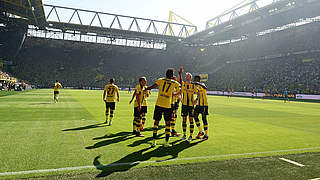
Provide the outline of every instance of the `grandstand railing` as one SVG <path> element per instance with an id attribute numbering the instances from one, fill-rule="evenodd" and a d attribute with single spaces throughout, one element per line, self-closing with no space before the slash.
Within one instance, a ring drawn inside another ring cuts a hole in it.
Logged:
<path id="1" fill-rule="evenodd" d="M 124 46 L 144 48 L 166 50 L 166 43 L 164 40 L 156 39 L 148 39 L 150 40 L 143 39 L 139 39 L 123 37 L 124 38 L 113 36 L 105 36 L 99 35 L 95 33 L 88 33 L 84 34 L 80 32 L 76 31 L 63 31 L 59 29 L 50 29 L 42 30 L 30 25 L 28 29 L 27 37 L 36 37 L 41 38 L 52 39 L 72 41 L 86 42 L 93 43 Z"/>

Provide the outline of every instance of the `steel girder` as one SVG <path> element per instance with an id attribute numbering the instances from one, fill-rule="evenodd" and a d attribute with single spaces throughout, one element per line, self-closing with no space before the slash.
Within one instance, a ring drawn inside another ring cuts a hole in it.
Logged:
<path id="1" fill-rule="evenodd" d="M 255 35 L 260 32 L 270 29 L 276 28 L 292 23 L 294 23 L 302 19 L 310 18 L 315 17 L 320 15 L 319 11 L 320 5 L 320 1 L 316 0 L 281 0 L 261 8 L 253 11 L 252 12 L 238 17 L 226 22 L 220 24 L 186 38 L 186 42 L 197 43 L 209 43 L 222 41 L 227 40 L 238 39 L 245 35 Z"/>
<path id="2" fill-rule="evenodd" d="M 81 32 L 82 33 L 95 33 L 103 35 L 126 36 L 133 38 L 160 38 L 168 40 L 175 40 L 179 38 L 184 38 L 183 35 L 191 36 L 189 35 L 190 29 L 197 29 L 197 26 L 162 21 L 128 16 L 114 14 L 73 8 L 50 5 L 44 5 L 44 9 L 48 10 L 46 18 L 48 23 L 48 27 L 57 29 L 61 29 L 63 31 L 68 31 L 72 30 Z"/>

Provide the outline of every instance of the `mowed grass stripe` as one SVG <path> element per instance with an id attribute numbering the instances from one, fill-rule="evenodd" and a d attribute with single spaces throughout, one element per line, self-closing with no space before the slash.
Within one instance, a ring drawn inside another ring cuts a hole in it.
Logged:
<path id="1" fill-rule="evenodd" d="M 210 153 L 219 153 L 224 154 L 218 150 L 222 149 L 225 153 L 227 146 L 232 147 L 236 146 L 237 147 L 229 152 L 231 153 L 236 152 L 233 150 L 241 150 L 246 153 L 245 148 L 250 148 L 250 146 L 257 147 L 250 142 L 255 142 L 262 145 L 262 148 L 274 148 L 275 149 L 283 147 L 283 142 L 287 143 L 287 136 L 290 135 L 296 134 L 296 130 L 289 130 L 289 133 L 283 133 L 283 128 L 278 128 L 277 132 L 284 135 L 282 135 L 282 141 L 276 142 L 279 146 L 274 147 L 267 143 L 267 144 L 259 138 L 255 138 L 255 132 L 262 135 L 258 137 L 264 138 L 266 133 L 270 137 L 270 141 L 274 141 L 274 136 L 276 136 L 276 133 L 273 133 L 273 126 L 267 128 L 267 132 L 264 124 L 259 126 L 257 128 L 248 126 L 248 124 L 251 125 L 251 123 L 242 123 L 241 126 L 236 126 L 239 120 L 231 121 L 229 123 L 225 123 L 230 121 L 228 117 L 222 117 L 220 120 L 215 114 L 211 114 L 209 118 L 210 122 L 211 133 L 215 135 L 214 140 L 216 142 L 209 146 L 211 149 L 207 151 L 209 155 Z M 222 142 L 227 138 L 230 138 L 231 142 L 235 142 L 234 143 L 226 145 L 224 149 L 219 146 L 225 143 Z M 222 133 L 216 132 L 216 125 L 217 121 L 222 122 L 223 126 L 221 126 Z M 216 104 L 216 97 L 210 97 L 211 103 L 215 108 Z M 129 111 L 126 109 L 133 107 L 126 104 L 122 106 L 123 102 L 120 102 L 119 106 L 126 107 L 124 111 Z M 229 131 L 227 130 L 231 130 L 234 136 L 226 136 L 225 131 Z M 149 103 L 149 109 L 154 107 L 154 101 L 150 100 Z M 181 118 L 178 122 L 177 126 L 181 133 Z M 224 97 L 218 99 L 218 103 L 221 102 L 226 104 Z M 98 96 L 97 101 L 100 101 L 100 96 L 101 98 L 102 91 L 100 91 Z M 299 134 L 292 138 L 294 138 L 300 142 Z M 244 126 L 243 130 L 235 131 L 235 129 Z M 125 92 L 120 95 L 130 97 L 126 92 Z M 238 111 L 234 111 L 234 109 L 231 109 L 236 113 L 241 113 L 242 110 Z M 153 111 L 149 110 L 149 118 L 152 114 Z M 119 114 L 119 109 L 117 106 L 116 114 Z M 156 100 L 156 92 L 153 97 L 153 100 Z M 246 136 L 250 135 L 250 139 L 246 140 Z M 307 143 L 303 143 L 303 140 L 301 145 L 310 145 Z M 216 111 L 211 106 L 210 111 Z M 218 136 L 221 135 L 221 139 L 217 139 L 216 136 Z M 121 128 L 128 129 L 128 125 Z M 152 120 L 151 122 L 148 127 L 152 127 Z M 252 134 L 247 132 L 253 129 Z M 152 136 L 151 132 L 146 135 Z M 102 112 L 100 118 L 104 117 Z M 277 101 L 282 105 L 283 104 L 281 101 Z M 101 111 L 104 111 L 103 107 L 101 107 Z M 131 119 L 130 114 L 127 118 Z M 228 112 L 224 112 L 222 113 L 228 114 Z M 130 128 L 130 120 L 129 122 L 129 130 Z M 239 133 L 237 138 L 235 136 Z M 201 152 L 206 151 L 202 149 Z M 300 137 L 304 137 L 304 133 L 303 135 Z M 219 147 L 216 150 L 215 147 Z M 257 150 L 262 150 L 260 149 L 254 149 Z M 299 137 L 297 139 L 294 137 Z M 253 124 L 257 124 L 253 122 Z M 235 127 L 232 126 L 235 125 Z M 259 131 L 256 130 L 259 129 Z"/>
<path id="2" fill-rule="evenodd" d="M 311 114 L 320 115 L 320 111 L 313 111 L 316 110 L 320 107 L 320 103 L 316 103 L 300 102 L 292 101 L 285 103 L 281 100 L 266 100 L 258 99 L 242 98 L 236 97 L 230 98 L 218 96 L 214 96 L 212 97 L 221 99 L 219 98 L 225 99 L 225 101 L 217 101 L 218 104 L 223 105 L 242 107 L 247 108 L 245 107 L 250 108 L 255 107 L 253 108 L 265 110 L 272 109 L 273 111 L 286 112 L 301 114 L 305 115 L 310 115 L 311 111 Z"/>
<path id="3" fill-rule="evenodd" d="M 81 119 L 84 118 L 90 121 L 91 116 L 78 104 L 76 100 L 70 98 L 72 96 L 65 97 L 65 93 L 61 93 L 61 103 L 55 104 L 52 103 L 52 90 L 42 90 L 36 92 L 48 92 L 46 93 L 41 93 L 43 97 L 41 102 L 37 98 L 39 94 L 33 93 L 34 95 L 24 99 L 24 95 L 7 96 L 5 100 L 11 103 L 7 106 L 9 113 L 7 117 L 12 120 L 9 127 L 5 127 L 6 123 L 1 120 L 1 134 L 5 133 L 7 135 L 1 142 L 1 162 L 9 169 L 31 169 L 37 167 L 46 166 L 50 167 L 55 166 L 61 166 L 56 162 L 61 162 L 62 158 L 69 159 L 81 155 L 82 153 L 76 155 L 77 151 L 84 148 L 77 147 L 70 149 L 78 144 L 84 144 L 83 139 L 76 138 L 64 135 L 62 130 L 71 126 L 79 126 L 81 123 L 86 124 L 87 122 L 83 123 Z M 32 107 L 27 112 L 23 107 L 21 112 L 19 106 L 11 107 L 12 104 L 19 104 L 22 102 L 24 108 L 37 103 L 39 107 L 36 112 Z M 67 161 L 64 165 L 70 165 Z M 23 121 L 27 118 L 28 122 Z M 72 108 L 76 106 L 76 110 Z M 72 121 L 68 121 L 68 119 L 72 119 Z"/>
<path id="4" fill-rule="evenodd" d="M 252 155 L 271 154 L 287 152 L 301 152 L 320 149 L 320 147 L 312 147 L 314 148 L 310 148 L 292 149 L 275 151 L 259 152 L 255 152 L 239 154 L 233 154 L 219 155 L 213 156 L 193 157 L 186 158 L 168 159 L 160 161 L 143 161 L 125 162 L 115 163 L 104 165 L 97 165 L 73 167 L 69 167 L 53 169 L 44 169 L 27 171 L 9 172 L 0 173 L 0 176 L 21 175 L 29 174 L 44 173 L 54 172 L 65 171 L 77 170 L 88 169 L 96 168 L 98 169 L 110 167 L 125 166 L 134 166 L 138 164 L 144 164 L 159 163 L 167 161 L 178 161 L 195 160 L 199 160 L 206 159 L 204 160 L 219 158 L 224 157 L 222 158 L 229 157 L 235 157 Z M 286 161 L 290 163 L 293 163 L 300 164 L 284 158 L 278 158 L 285 161 Z M 303 164 L 301 167 L 304 166 Z"/>
<path id="5" fill-rule="evenodd" d="M 300 103 L 301 103 L 300 112 L 304 112 L 303 114 L 297 113 L 297 109 L 292 109 L 292 103 L 284 103 L 281 101 L 274 101 L 272 106 L 267 105 L 269 104 L 268 100 L 255 99 L 255 100 L 243 98 L 233 99 L 232 100 L 228 99 L 225 99 L 227 103 L 220 103 L 219 101 L 215 101 L 220 105 L 216 105 L 217 109 L 215 110 L 215 114 L 221 114 L 224 116 L 232 117 L 249 121 L 260 123 L 268 124 L 280 127 L 289 128 L 306 132 L 319 134 L 320 130 L 316 124 L 319 124 L 319 118 L 320 116 L 319 111 L 315 111 L 309 108 L 311 107 L 309 106 L 320 107 L 320 104 L 316 103 L 309 103 L 305 107 L 306 103 L 299 102 L 293 102 L 295 106 Z M 245 106 L 241 105 L 237 100 L 244 101 Z M 247 105 L 251 102 L 251 106 Z M 260 104 L 264 102 L 266 104 Z M 238 109 L 235 112 L 234 109 Z M 282 111 L 284 108 L 286 111 Z M 259 105 L 256 103 L 259 102 Z"/>
<path id="6" fill-rule="evenodd" d="M 102 99 L 103 91 L 61 90 L 60 102 L 52 105 L 52 90 L 38 90 L 20 95 L 6 96 L 5 100 L 0 97 L 0 111 L 9 114 L 4 121 L 0 120 L 1 136 L 0 145 L 6 148 L 0 150 L 0 172 L 6 172 L 67 167 L 86 166 L 92 164 L 97 157 L 101 154 L 100 163 L 105 164 L 110 164 L 120 161 L 132 162 L 137 159 L 133 156 L 142 150 L 150 147 L 153 122 L 152 118 L 154 105 L 157 94 L 153 92 L 149 100 L 149 105 L 146 126 L 147 130 L 143 132 L 146 138 L 136 138 L 131 135 L 133 114 L 133 105 L 128 103 L 132 95 L 125 92 L 121 92 L 120 102 L 116 108 L 114 123 L 111 127 L 101 124 L 105 119 L 104 112 L 105 108 Z M 162 160 L 170 158 L 185 158 L 203 156 L 212 156 L 253 152 L 275 151 L 281 149 L 291 149 L 315 147 L 320 147 L 319 135 L 307 133 L 308 129 L 314 132 L 314 125 L 320 117 L 316 114 L 306 115 L 305 122 L 296 126 L 299 130 L 305 123 L 304 132 L 293 128 L 287 128 L 271 125 L 277 123 L 291 124 L 286 118 L 291 118 L 294 111 L 284 112 L 277 117 L 277 107 L 288 108 L 287 104 L 280 101 L 274 101 L 275 109 L 268 105 L 268 110 L 273 111 L 275 115 L 269 117 L 270 124 L 260 123 L 262 118 L 267 122 L 268 114 L 259 113 L 264 109 L 250 110 L 255 108 L 258 103 L 253 103 L 249 109 L 241 108 L 242 103 L 250 105 L 249 99 L 234 98 L 231 103 L 224 97 L 209 96 L 210 111 L 209 122 L 209 141 L 190 146 L 178 142 L 175 146 L 177 147 L 175 152 L 164 154 L 160 152 L 147 149 L 141 154 L 142 160 L 151 161 Z M 181 118 L 178 112 L 177 128 L 181 133 Z M 307 105 L 302 104 L 301 108 L 306 110 L 317 103 L 311 103 Z M 259 100 L 259 107 L 269 103 L 269 100 Z M 179 162 L 165 162 L 161 164 L 170 164 Z M 158 134 L 163 134 L 165 129 L 161 129 Z M 179 139 L 171 138 L 170 143 Z M 158 144 L 162 144 L 164 140 L 160 139 Z M 239 114 L 239 116 L 228 116 L 232 114 Z M 151 156 L 143 157 L 146 153 Z M 299 106 L 298 102 L 293 106 Z M 187 162 L 195 162 L 194 159 Z M 164 125 L 163 121 L 159 124 Z"/>

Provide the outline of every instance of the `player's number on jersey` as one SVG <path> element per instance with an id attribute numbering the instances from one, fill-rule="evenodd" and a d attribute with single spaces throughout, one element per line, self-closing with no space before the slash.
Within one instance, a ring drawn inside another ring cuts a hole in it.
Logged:
<path id="1" fill-rule="evenodd" d="M 114 88 L 108 88 L 108 91 L 107 92 L 108 96 L 112 96 L 114 92 Z"/>
<path id="2" fill-rule="evenodd" d="M 166 92 L 167 93 L 169 89 L 170 88 L 172 83 L 169 83 L 165 82 L 162 88 L 162 92 Z M 167 87 L 166 89 L 166 85 L 168 85 Z"/>

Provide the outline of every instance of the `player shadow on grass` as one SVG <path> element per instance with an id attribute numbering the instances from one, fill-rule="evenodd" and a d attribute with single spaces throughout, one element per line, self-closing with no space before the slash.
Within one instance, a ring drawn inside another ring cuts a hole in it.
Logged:
<path id="1" fill-rule="evenodd" d="M 105 177 L 110 175 L 115 172 L 122 172 L 127 171 L 136 166 L 140 164 L 143 164 L 144 161 L 147 161 L 154 157 L 160 157 L 171 156 L 166 159 L 162 160 L 152 161 L 152 163 L 167 161 L 172 160 L 178 157 L 178 154 L 184 150 L 194 146 L 204 141 L 198 141 L 190 143 L 186 141 L 179 142 L 182 140 L 177 140 L 179 141 L 172 142 L 173 146 L 167 148 L 162 146 L 148 152 L 146 151 L 153 149 L 152 147 L 145 148 L 127 155 L 119 160 L 107 165 L 102 165 L 99 159 L 102 156 L 100 155 L 94 158 L 93 164 L 97 169 L 102 171 L 95 177 Z"/>
<path id="2" fill-rule="evenodd" d="M 107 134 L 103 136 L 99 137 L 96 137 L 92 139 L 95 140 L 99 140 L 103 139 L 105 140 L 95 143 L 94 145 L 85 147 L 87 149 L 94 149 L 98 148 L 112 144 L 122 142 L 131 139 L 135 138 L 135 135 L 132 135 L 132 132 L 118 132 L 120 133 L 112 134 Z M 152 128 L 147 128 L 142 131 L 152 131 Z M 163 129 L 166 126 L 159 126 L 159 128 Z"/>
<path id="3" fill-rule="evenodd" d="M 81 127 L 75 128 L 65 129 L 61 131 L 71 131 L 84 130 L 89 129 L 102 127 L 106 127 L 107 126 L 103 123 L 96 123 L 98 124 L 94 124 Z"/>
<path id="4" fill-rule="evenodd" d="M 51 104 L 55 104 L 52 102 L 48 103 L 50 102 L 40 102 L 38 103 L 29 103 L 29 105 L 40 105 Z"/>
<path id="5" fill-rule="evenodd" d="M 153 139 L 153 136 L 152 136 L 150 137 L 149 137 L 141 139 L 138 140 L 133 142 L 134 143 L 127 145 L 130 147 L 134 147 L 138 146 L 142 144 L 149 144 L 151 145 L 150 141 L 154 140 Z M 164 133 L 160 133 L 162 134 L 157 134 L 157 139 L 163 139 L 166 137 L 160 137 L 166 134 Z"/>

